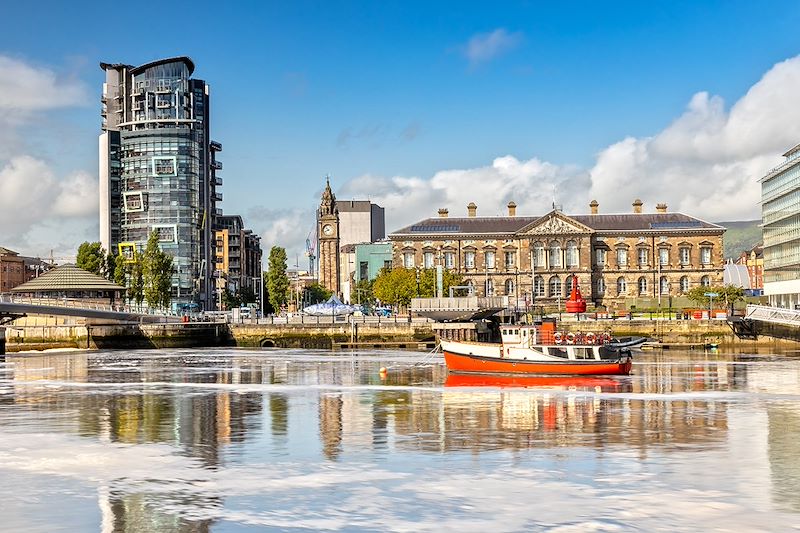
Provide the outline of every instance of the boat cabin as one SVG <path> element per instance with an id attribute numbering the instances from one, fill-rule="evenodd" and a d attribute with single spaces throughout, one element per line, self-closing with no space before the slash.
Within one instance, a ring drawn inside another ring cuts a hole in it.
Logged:
<path id="1" fill-rule="evenodd" d="M 553 331 L 552 324 L 522 325 L 516 325 L 500 324 L 500 331 L 502 342 L 502 350 L 505 357 L 524 356 L 523 350 L 534 350 L 547 356 L 574 360 L 601 359 L 608 355 L 603 348 L 608 339 L 606 335 L 589 332 L 567 333 Z"/>

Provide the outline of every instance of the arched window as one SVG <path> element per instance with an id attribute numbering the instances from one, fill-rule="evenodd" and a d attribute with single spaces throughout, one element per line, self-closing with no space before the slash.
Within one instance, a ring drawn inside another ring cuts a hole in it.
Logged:
<path id="1" fill-rule="evenodd" d="M 579 254 L 577 244 L 575 240 L 569 240 L 566 244 L 566 267 L 579 267 Z"/>
<path id="2" fill-rule="evenodd" d="M 542 276 L 536 276 L 534 280 L 534 296 L 539 297 L 545 297 L 545 285 L 544 280 Z"/>
<path id="3" fill-rule="evenodd" d="M 512 279 L 507 279 L 505 282 L 505 291 L 506 295 L 510 295 L 514 294 L 514 280 Z"/>
<path id="4" fill-rule="evenodd" d="M 543 268 L 545 265 L 545 249 L 543 243 L 538 241 L 533 244 L 534 266 L 538 268 Z"/>
<path id="5" fill-rule="evenodd" d="M 487 279 L 485 283 L 485 292 L 486 296 L 492 296 L 494 293 L 493 280 L 491 279 Z"/>
<path id="6" fill-rule="evenodd" d="M 618 295 L 622 295 L 626 293 L 627 291 L 627 285 L 626 281 L 624 277 L 619 277 L 617 280 L 617 291 Z"/>
<path id="7" fill-rule="evenodd" d="M 639 295 L 646 295 L 647 293 L 647 278 L 645 277 L 640 277 L 638 280 L 638 291 Z"/>
<path id="8" fill-rule="evenodd" d="M 565 296 L 569 296 L 571 292 L 572 288 L 573 278 L 575 277 L 572 275 L 568 275 L 565 280 L 563 289 L 564 293 Z"/>
<path id="9" fill-rule="evenodd" d="M 604 279 L 601 277 L 597 279 L 596 286 L 596 293 L 599 295 L 603 295 L 605 292 L 606 288 Z"/>
<path id="10" fill-rule="evenodd" d="M 662 276 L 659 281 L 659 290 L 660 294 L 664 295 L 665 294 L 669 294 L 669 282 L 667 277 L 666 276 Z"/>
<path id="11" fill-rule="evenodd" d="M 549 283 L 550 297 L 557 297 L 562 295 L 562 287 L 560 278 L 558 276 L 554 276 L 550 278 Z"/>
<path id="12" fill-rule="evenodd" d="M 552 241 L 549 246 L 549 264 L 550 268 L 557 268 L 561 266 L 561 244 L 557 241 Z"/>
<path id="13" fill-rule="evenodd" d="M 680 289 L 681 293 L 688 293 L 689 289 L 689 280 L 688 276 L 682 276 L 680 279 Z"/>
<path id="14" fill-rule="evenodd" d="M 475 293 L 474 286 L 474 282 L 471 280 L 467 280 L 463 283 L 468 287 L 468 291 L 469 295 L 473 295 Z"/>
<path id="15" fill-rule="evenodd" d="M 706 275 L 707 276 L 702 276 L 700 282 L 702 286 L 706 287 L 710 287 L 711 283 L 710 282 L 710 277 Z"/>

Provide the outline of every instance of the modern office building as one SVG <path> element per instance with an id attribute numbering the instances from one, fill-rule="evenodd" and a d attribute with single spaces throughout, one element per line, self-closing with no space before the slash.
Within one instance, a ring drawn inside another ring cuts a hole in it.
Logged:
<path id="1" fill-rule="evenodd" d="M 217 228 L 215 232 L 216 242 L 215 246 L 216 254 L 215 275 L 218 289 L 226 288 L 232 293 L 236 293 L 244 289 L 252 290 L 260 303 L 261 285 L 261 270 L 262 252 L 260 242 L 260 237 L 244 227 L 244 223 L 242 217 L 238 215 L 224 215 L 217 218 Z"/>
<path id="2" fill-rule="evenodd" d="M 761 178 L 762 196 L 763 252 L 763 275 L 764 295 L 768 296 L 770 305 L 779 307 L 796 308 L 800 305 L 800 144 L 783 154 L 785 161 Z"/>
<path id="3" fill-rule="evenodd" d="M 355 272 L 354 277 L 356 282 L 364 280 L 370 281 L 375 279 L 383 268 L 392 268 L 392 246 L 391 242 L 385 241 L 376 243 L 362 244 L 355 245 Z"/>
<path id="4" fill-rule="evenodd" d="M 344 246 L 349 244 L 372 243 L 385 238 L 385 212 L 384 208 L 367 200 L 337 200 L 336 205 L 339 215 L 339 229 L 340 245 Z"/>
<path id="5" fill-rule="evenodd" d="M 175 57 L 138 65 L 100 63 L 106 75 L 102 97 L 102 131 L 99 142 L 100 240 L 103 247 L 131 260 L 135 252 L 142 249 L 152 231 L 158 232 L 161 248 L 172 256 L 176 272 L 173 278 L 173 302 L 177 305 L 196 303 L 202 308 L 213 308 L 215 284 L 213 274 L 215 261 L 213 231 L 221 211 L 216 204 L 223 199 L 219 189 L 223 181 L 216 175 L 223 165 L 215 158 L 222 145 L 210 140 L 210 101 L 208 83 L 192 77 L 195 64 L 187 57 Z"/>
<path id="6" fill-rule="evenodd" d="M 440 209 L 438 217 L 421 220 L 390 235 L 394 267 L 429 269 L 440 265 L 461 275 L 465 284 L 480 296 L 512 296 L 520 307 L 528 304 L 559 305 L 569 295 L 572 277 L 576 276 L 584 298 L 608 309 L 663 307 L 671 306 L 673 297 L 684 296 L 692 287 L 722 284 L 724 266 L 722 238 L 725 228 L 681 213 L 668 213 L 666 204 L 657 204 L 655 213 L 644 213 L 641 200 L 636 199 L 631 213 L 600 214 L 597 201 L 590 202 L 590 214 L 567 215 L 556 209 L 542 216 L 516 216 L 516 204 L 509 202 L 507 216 L 478 217 L 475 203 L 467 205 L 468 217 L 450 219 L 448 209 Z"/>

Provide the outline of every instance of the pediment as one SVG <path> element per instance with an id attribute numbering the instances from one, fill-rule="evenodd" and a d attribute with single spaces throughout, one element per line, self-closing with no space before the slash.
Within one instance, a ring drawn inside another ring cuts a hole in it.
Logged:
<path id="1" fill-rule="evenodd" d="M 556 235 L 587 234 L 592 233 L 593 229 L 569 217 L 558 211 L 554 211 L 544 216 L 520 230 L 519 234 L 524 235 Z"/>

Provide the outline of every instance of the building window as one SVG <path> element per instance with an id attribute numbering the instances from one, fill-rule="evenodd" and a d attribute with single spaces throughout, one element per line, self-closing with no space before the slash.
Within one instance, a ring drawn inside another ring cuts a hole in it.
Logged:
<path id="1" fill-rule="evenodd" d="M 661 295 L 669 294 L 669 282 L 667 278 L 668 277 L 662 276 L 659 281 L 659 291 Z"/>
<path id="2" fill-rule="evenodd" d="M 690 264 L 690 248 L 686 247 L 681 247 L 679 250 L 679 258 L 681 266 L 685 266 Z"/>
<path id="3" fill-rule="evenodd" d="M 465 253 L 465 268 L 467 269 L 471 269 L 475 268 L 475 252 L 469 251 Z"/>
<path id="4" fill-rule="evenodd" d="M 361 261 L 359 264 L 359 280 L 364 280 L 368 279 L 369 271 L 369 263 L 366 261 Z"/>
<path id="5" fill-rule="evenodd" d="M 579 267 L 579 255 L 576 241 L 571 240 L 566 243 L 566 267 Z"/>
<path id="6" fill-rule="evenodd" d="M 434 267 L 434 253 L 432 252 L 424 252 L 423 257 L 423 264 L 425 269 L 430 269 Z"/>
<path id="7" fill-rule="evenodd" d="M 452 252 L 445 252 L 444 255 L 444 264 L 445 268 L 449 269 L 453 269 L 455 265 L 455 254 Z"/>
<path id="8" fill-rule="evenodd" d="M 646 295 L 647 293 L 647 278 L 641 276 L 638 280 L 638 291 L 639 295 Z"/>
<path id="9" fill-rule="evenodd" d="M 536 276 L 534 279 L 534 283 L 533 292 L 534 296 L 541 297 L 545 297 L 545 285 L 544 280 L 542 276 Z"/>
<path id="10" fill-rule="evenodd" d="M 389 270 L 391 270 L 393 265 L 391 260 L 386 260 L 385 259 L 383 268 L 388 271 Z"/>
<path id="11" fill-rule="evenodd" d="M 605 292 L 606 288 L 604 279 L 601 277 L 597 279 L 596 286 L 596 293 L 599 295 L 603 295 Z"/>
<path id="12" fill-rule="evenodd" d="M 484 256 L 485 264 L 487 269 L 494 269 L 495 267 L 495 252 L 493 251 L 485 251 Z"/>
<path id="13" fill-rule="evenodd" d="M 562 286 L 560 278 L 557 276 L 553 276 L 549 281 L 549 288 L 551 297 L 557 297 L 561 296 L 562 292 Z"/>
<path id="14" fill-rule="evenodd" d="M 505 291 L 506 295 L 510 295 L 514 293 L 514 281 L 511 279 L 507 279 L 505 283 Z"/>
<path id="15" fill-rule="evenodd" d="M 606 265 L 606 249 L 602 248 L 595 249 L 595 255 L 596 265 L 601 267 Z"/>
<path id="16" fill-rule="evenodd" d="M 617 293 L 618 295 L 622 295 L 626 293 L 627 291 L 627 286 L 626 281 L 624 277 L 619 277 L 617 280 Z"/>
<path id="17" fill-rule="evenodd" d="M 638 264 L 640 267 L 644 267 L 648 265 L 649 261 L 649 254 L 647 248 L 638 248 Z"/>
<path id="18" fill-rule="evenodd" d="M 403 263 L 405 268 L 414 268 L 415 264 L 415 256 L 414 252 L 405 252 L 403 255 L 404 260 Z"/>
<path id="19" fill-rule="evenodd" d="M 620 267 L 626 266 L 628 262 L 628 252 L 626 248 L 619 248 L 616 250 L 617 262 L 617 266 Z"/>
<path id="20" fill-rule="evenodd" d="M 669 263 L 669 249 L 667 248 L 659 248 L 659 264 L 662 266 L 667 266 Z"/>
<path id="21" fill-rule="evenodd" d="M 712 256 L 710 247 L 700 247 L 700 256 L 701 264 L 706 265 L 710 265 L 712 261 L 711 258 Z"/>
<path id="22" fill-rule="evenodd" d="M 505 269 L 509 270 L 514 268 L 516 264 L 516 253 L 513 251 L 507 251 L 504 253 L 505 265 Z"/>
<path id="23" fill-rule="evenodd" d="M 534 250 L 534 266 L 542 269 L 545 265 L 545 250 L 542 242 L 535 242 L 533 250 Z"/>
<path id="24" fill-rule="evenodd" d="M 485 283 L 485 292 L 486 296 L 491 296 L 494 294 L 493 281 L 492 279 L 487 279 Z"/>
<path id="25" fill-rule="evenodd" d="M 702 276 L 700 282 L 702 287 L 710 287 L 711 284 L 709 276 Z"/>
<path id="26" fill-rule="evenodd" d="M 549 248 L 549 264 L 550 268 L 557 268 L 561 266 L 561 247 L 559 241 L 551 241 Z"/>
<path id="27" fill-rule="evenodd" d="M 680 289 L 681 293 L 688 293 L 689 289 L 689 280 L 688 276 L 682 276 L 680 279 Z"/>

